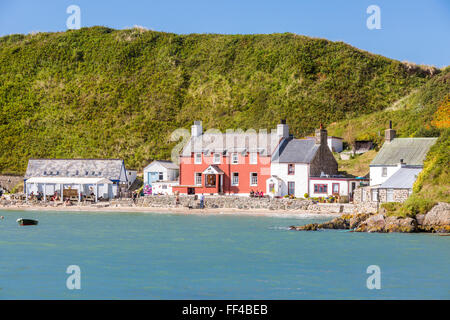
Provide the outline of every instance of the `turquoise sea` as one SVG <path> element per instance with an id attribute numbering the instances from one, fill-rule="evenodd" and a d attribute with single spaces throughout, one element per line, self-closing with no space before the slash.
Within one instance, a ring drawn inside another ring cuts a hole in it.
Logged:
<path id="1" fill-rule="evenodd" d="M 450 238 L 429 234 L 395 234 L 351 233 L 339 231 L 300 232 L 286 230 L 288 226 L 328 220 L 324 219 L 215 215 L 194 215 L 143 213 L 116 213 L 0 211 L 6 218 L 0 221 L 0 299 L 450 299 Z M 69 290 L 66 286 L 68 265 L 79 265 L 81 272 L 81 290 Z M 378 265 L 381 270 L 381 289 L 368 290 L 366 268 L 371 265 Z M 19 227 L 16 221 L 19 217 L 39 219 L 39 226 Z"/>

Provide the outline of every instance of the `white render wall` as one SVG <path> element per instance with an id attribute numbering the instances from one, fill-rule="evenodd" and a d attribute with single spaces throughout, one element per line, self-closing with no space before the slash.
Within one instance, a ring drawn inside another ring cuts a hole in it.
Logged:
<path id="1" fill-rule="evenodd" d="M 131 186 L 136 179 L 137 175 L 137 171 L 135 170 L 127 170 L 128 185 Z"/>
<path id="2" fill-rule="evenodd" d="M 347 180 L 331 180 L 317 179 L 311 178 L 310 183 L 310 194 L 309 192 L 310 197 L 323 197 L 328 196 L 333 194 L 332 185 L 336 183 L 340 184 L 339 185 L 339 195 L 343 196 L 347 196 L 348 195 L 349 185 L 349 181 Z M 321 193 L 314 193 L 314 185 L 316 184 L 323 184 L 328 186 L 327 189 L 327 194 Z"/>
<path id="3" fill-rule="evenodd" d="M 179 171 L 178 169 L 168 169 L 158 163 L 154 163 L 154 164 L 145 168 L 143 173 L 144 177 L 144 184 L 148 184 L 148 173 L 151 172 L 162 172 L 163 174 L 163 181 L 175 181 L 178 179 Z"/>
<path id="4" fill-rule="evenodd" d="M 371 166 L 370 169 L 370 186 L 378 185 L 384 182 L 390 177 L 397 171 L 400 169 L 400 166 L 385 166 L 387 169 L 387 173 L 386 177 L 382 177 L 382 166 Z"/>
<path id="5" fill-rule="evenodd" d="M 303 198 L 305 193 L 308 193 L 308 188 L 309 164 L 295 164 L 295 175 L 288 175 L 288 163 L 271 163 L 271 175 L 279 177 L 282 181 L 281 186 L 280 195 L 283 196 L 288 194 L 288 182 L 291 181 L 295 182 L 295 197 Z"/>
<path id="6" fill-rule="evenodd" d="M 329 147 L 332 152 L 338 152 L 338 153 L 343 151 L 343 140 L 341 139 L 337 139 L 333 137 L 328 137 L 327 139 L 327 143 Z"/>

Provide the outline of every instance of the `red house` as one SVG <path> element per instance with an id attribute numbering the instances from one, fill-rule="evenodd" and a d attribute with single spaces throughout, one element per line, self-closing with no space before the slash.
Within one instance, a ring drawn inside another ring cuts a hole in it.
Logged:
<path id="1" fill-rule="evenodd" d="M 285 123 L 278 125 L 277 129 L 268 134 L 266 130 L 261 130 L 257 133 L 253 130 L 247 130 L 246 132 L 229 130 L 225 133 L 221 133 L 216 130 L 211 130 L 204 133 L 201 121 L 195 121 L 191 129 L 191 138 L 185 146 L 180 156 L 180 171 L 179 186 L 173 187 L 173 192 L 178 191 L 183 194 L 241 194 L 248 195 L 252 190 L 266 193 L 266 181 L 270 176 L 271 157 L 280 140 L 288 134 Z"/>

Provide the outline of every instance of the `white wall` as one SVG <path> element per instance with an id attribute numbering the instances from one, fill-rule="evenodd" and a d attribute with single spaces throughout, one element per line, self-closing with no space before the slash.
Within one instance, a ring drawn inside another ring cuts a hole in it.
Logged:
<path id="1" fill-rule="evenodd" d="M 178 182 L 170 181 L 168 182 L 154 182 L 152 185 L 152 194 L 156 194 L 171 195 L 173 194 L 172 187 L 178 185 Z M 165 189 L 164 187 L 165 185 Z"/>
<path id="2" fill-rule="evenodd" d="M 162 172 L 163 174 L 163 180 L 166 181 L 174 181 L 178 179 L 179 170 L 177 169 L 168 169 L 158 163 L 155 163 L 146 167 L 144 170 L 144 184 L 148 184 L 148 173 L 151 172 Z"/>
<path id="3" fill-rule="evenodd" d="M 387 169 L 387 173 L 386 177 L 382 177 L 382 166 L 376 166 L 372 167 L 371 165 L 370 170 L 370 186 L 377 185 L 378 185 L 384 182 L 397 171 L 400 169 L 400 166 L 385 166 Z"/>
<path id="4" fill-rule="evenodd" d="M 349 183 L 351 183 L 347 180 L 335 180 L 315 179 L 311 179 L 310 182 L 310 194 L 309 192 L 310 197 L 323 197 L 328 196 L 333 194 L 333 192 L 332 185 L 338 183 L 339 185 L 339 195 L 343 196 L 347 196 L 348 195 Z M 321 193 L 314 193 L 314 185 L 316 184 L 323 184 L 328 186 L 327 189 L 327 194 Z"/>
<path id="5" fill-rule="evenodd" d="M 341 139 L 337 139 L 332 137 L 328 137 L 327 139 L 327 143 L 329 147 L 332 152 L 342 152 L 343 150 L 343 140 Z"/>
<path id="6" fill-rule="evenodd" d="M 282 180 L 280 196 L 288 195 L 288 182 L 291 181 L 295 182 L 295 197 L 303 198 L 305 193 L 308 193 L 308 183 L 309 169 L 309 165 L 305 164 L 295 164 L 295 175 L 288 175 L 288 163 L 271 163 L 271 175 L 276 175 Z"/>
<path id="7" fill-rule="evenodd" d="M 129 186 L 131 186 L 136 179 L 137 175 L 137 171 L 135 170 L 127 170 L 126 173 L 127 171 L 128 185 Z"/>

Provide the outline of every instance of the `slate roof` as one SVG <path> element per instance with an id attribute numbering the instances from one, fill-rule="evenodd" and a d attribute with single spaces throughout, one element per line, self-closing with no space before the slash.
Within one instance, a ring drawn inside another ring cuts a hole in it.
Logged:
<path id="1" fill-rule="evenodd" d="M 311 163 L 319 149 L 320 145 L 316 144 L 314 139 L 297 139 L 289 138 L 282 141 L 272 156 L 272 162 L 285 163 Z"/>
<path id="2" fill-rule="evenodd" d="M 121 171 L 124 164 L 123 160 L 117 159 L 29 159 L 25 177 L 27 179 L 33 177 L 76 177 L 80 178 L 95 177 L 105 178 L 111 180 L 120 180 Z"/>
<path id="3" fill-rule="evenodd" d="M 407 189 L 411 189 L 419 174 L 422 170 L 422 168 L 401 168 L 396 172 L 383 183 L 380 186 L 380 188 L 394 188 Z"/>
<path id="4" fill-rule="evenodd" d="M 427 153 L 432 145 L 436 142 L 437 138 L 396 138 L 390 142 L 385 142 L 380 150 L 369 166 L 390 165 L 397 165 L 403 158 L 403 162 L 411 166 L 423 166 L 423 162 Z"/>
<path id="5" fill-rule="evenodd" d="M 207 132 L 197 137 L 191 136 L 191 137 L 184 147 L 181 155 L 189 157 L 192 152 L 201 152 L 207 154 L 215 152 L 226 154 L 233 152 L 238 152 L 242 153 L 251 152 L 258 152 L 262 155 L 266 155 L 270 156 L 279 143 L 279 138 L 275 132 L 264 134 L 242 132 L 213 133 Z"/>
<path id="6" fill-rule="evenodd" d="M 179 169 L 178 165 L 177 165 L 171 161 L 167 160 L 155 160 L 152 162 L 144 168 L 144 170 L 153 165 L 154 164 L 159 164 L 165 168 L 168 169 L 173 169 L 177 170 Z"/>

